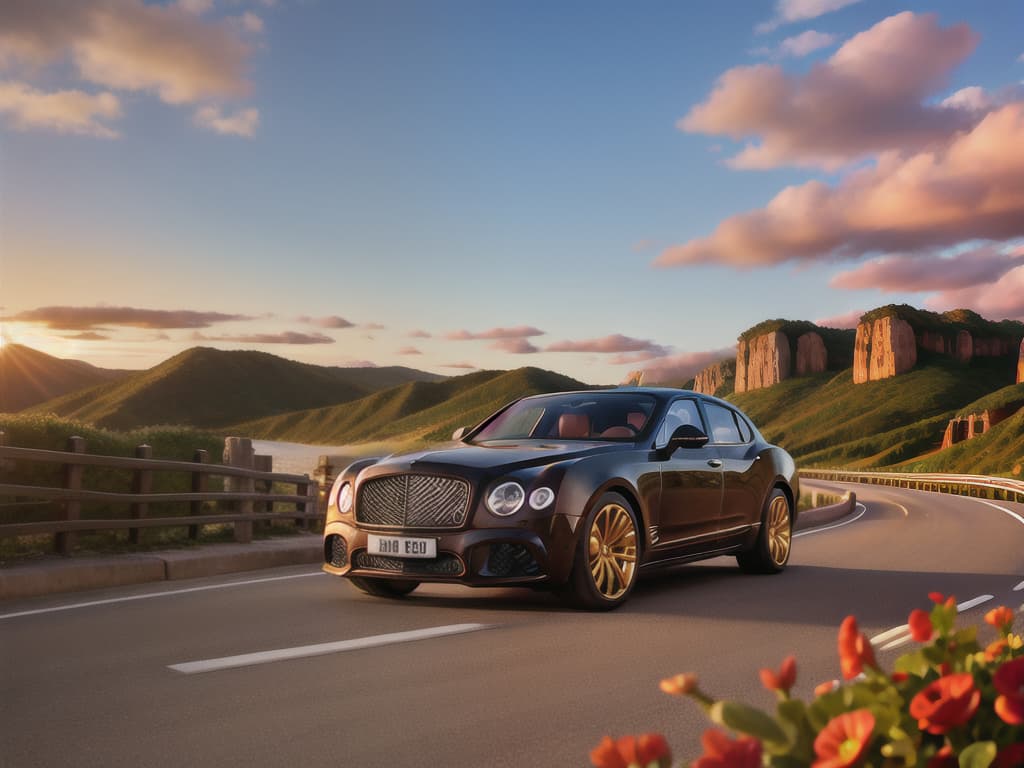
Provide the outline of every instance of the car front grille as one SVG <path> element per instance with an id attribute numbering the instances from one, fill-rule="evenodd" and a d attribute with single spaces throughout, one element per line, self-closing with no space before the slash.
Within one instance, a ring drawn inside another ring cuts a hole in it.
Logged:
<path id="1" fill-rule="evenodd" d="M 354 566 L 360 569 L 384 571 L 415 575 L 430 575 L 459 576 L 465 571 L 462 561 L 455 555 L 448 553 L 442 553 L 437 558 L 429 559 L 402 559 L 370 554 L 364 551 L 359 551 L 353 559 Z"/>
<path id="2" fill-rule="evenodd" d="M 359 490 L 356 508 L 356 520 L 361 523 L 397 528 L 459 528 L 465 523 L 469 509 L 470 487 L 468 481 L 443 476 L 414 474 L 398 474 L 371 479 L 363 483 Z"/>

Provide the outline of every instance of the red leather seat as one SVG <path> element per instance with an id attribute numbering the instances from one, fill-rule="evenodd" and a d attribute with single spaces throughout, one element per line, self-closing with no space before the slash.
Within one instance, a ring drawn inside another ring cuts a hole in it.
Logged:
<path id="1" fill-rule="evenodd" d="M 601 432 L 600 437 L 603 438 L 628 438 L 632 437 L 636 434 L 633 430 L 626 426 L 612 426 Z"/>
<path id="2" fill-rule="evenodd" d="M 558 428 L 559 437 L 570 439 L 584 439 L 590 437 L 590 418 L 585 414 L 564 413 L 559 417 Z"/>

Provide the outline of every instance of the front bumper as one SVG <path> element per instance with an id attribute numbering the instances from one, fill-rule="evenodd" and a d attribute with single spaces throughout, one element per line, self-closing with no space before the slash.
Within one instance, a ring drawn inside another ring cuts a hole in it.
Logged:
<path id="1" fill-rule="evenodd" d="M 324 534 L 324 572 L 335 575 L 410 580 L 425 582 L 456 583 L 478 587 L 488 587 L 542 583 L 563 584 L 567 579 L 571 569 L 579 517 L 555 516 L 510 528 L 475 528 L 444 532 L 409 529 L 370 530 L 361 528 L 346 521 L 332 521 L 326 526 Z M 428 537 L 437 540 L 437 557 L 429 559 L 387 557 L 367 554 L 367 537 L 369 533 L 399 536 Z"/>

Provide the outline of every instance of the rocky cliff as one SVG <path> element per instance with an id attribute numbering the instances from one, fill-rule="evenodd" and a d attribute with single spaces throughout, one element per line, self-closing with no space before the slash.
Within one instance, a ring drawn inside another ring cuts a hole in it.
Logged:
<path id="1" fill-rule="evenodd" d="M 978 413 L 973 413 L 956 417 L 949 422 L 944 434 L 941 448 L 946 449 L 957 443 L 968 440 L 985 433 L 994 426 L 1016 413 L 1024 406 L 1024 401 L 1016 400 L 996 408 L 986 409 Z"/>
<path id="2" fill-rule="evenodd" d="M 856 331 L 853 375 L 855 383 L 879 380 L 907 372 L 916 364 L 920 350 L 949 357 L 966 364 L 977 358 L 1007 357 L 1017 353 L 1017 346 L 1024 335 L 1024 324 L 1010 321 L 993 323 L 968 310 L 956 310 L 942 314 L 928 312 L 904 305 L 889 305 L 863 315 Z M 1018 369 L 1018 381 L 1022 372 Z"/>
<path id="3" fill-rule="evenodd" d="M 917 348 L 914 331 L 908 323 L 900 318 L 888 316 L 872 321 L 859 323 L 855 334 L 853 377 L 856 384 L 886 378 L 908 372 L 917 362 Z"/>
<path id="4" fill-rule="evenodd" d="M 1022 340 L 1018 360 L 1017 373 L 1017 377 L 1016 379 L 1017 383 L 1024 383 L 1024 340 Z"/>
<path id="5" fill-rule="evenodd" d="M 853 332 L 822 328 L 805 321 L 772 320 L 761 324 L 741 334 L 738 341 L 735 369 L 735 392 L 740 393 L 768 387 L 795 376 L 807 376 L 833 369 L 840 369 L 848 365 L 852 354 Z"/>
<path id="6" fill-rule="evenodd" d="M 695 391 L 707 394 L 714 395 L 723 387 L 727 385 L 730 381 L 735 379 L 736 367 L 734 359 L 728 359 L 709 366 L 697 374 L 693 387 Z"/>

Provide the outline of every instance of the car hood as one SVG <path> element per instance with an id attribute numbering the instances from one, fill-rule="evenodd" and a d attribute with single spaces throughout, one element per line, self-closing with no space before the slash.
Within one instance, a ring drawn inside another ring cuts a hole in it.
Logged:
<path id="1" fill-rule="evenodd" d="M 457 472 L 458 468 L 470 468 L 476 470 L 498 470 L 505 472 L 562 461 L 578 459 L 588 456 L 631 447 L 621 443 L 595 442 L 555 442 L 551 441 L 501 442 L 496 441 L 485 445 L 469 445 L 463 444 L 386 457 L 372 466 L 372 474 L 392 472 L 419 471 Z"/>

